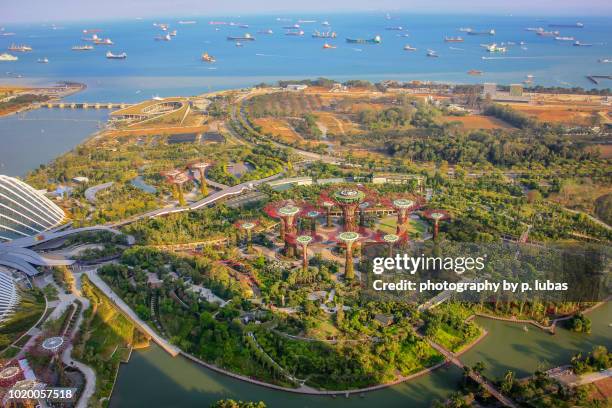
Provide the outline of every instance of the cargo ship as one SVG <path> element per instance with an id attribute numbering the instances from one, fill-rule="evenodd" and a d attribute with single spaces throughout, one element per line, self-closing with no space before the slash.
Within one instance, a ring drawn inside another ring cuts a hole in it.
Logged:
<path id="1" fill-rule="evenodd" d="M 212 56 L 207 53 L 203 53 L 201 57 L 201 60 L 204 62 L 212 63 L 216 62 L 216 59 Z"/>
<path id="2" fill-rule="evenodd" d="M 554 37 L 559 36 L 560 32 L 558 31 L 540 31 L 536 32 L 537 35 L 547 37 Z"/>
<path id="3" fill-rule="evenodd" d="M 0 61 L 17 61 L 18 59 L 18 57 L 7 53 L 3 53 L 1 54 L 0 55 Z"/>
<path id="4" fill-rule="evenodd" d="M 557 41 L 575 41 L 575 38 L 571 36 L 556 36 L 555 39 Z"/>
<path id="5" fill-rule="evenodd" d="M 73 46 L 72 49 L 74 51 L 89 51 L 94 49 L 94 47 L 90 45 L 85 45 L 81 46 Z"/>
<path id="6" fill-rule="evenodd" d="M 123 52 L 119 54 L 114 54 L 110 51 L 107 51 L 106 56 L 107 59 L 126 59 L 127 57 L 127 53 Z"/>
<path id="7" fill-rule="evenodd" d="M 97 45 L 114 45 L 114 44 L 110 38 L 107 38 L 103 39 L 99 39 L 94 41 L 94 44 Z"/>
<path id="8" fill-rule="evenodd" d="M 313 38 L 336 38 L 337 36 L 336 32 L 331 31 L 324 32 L 320 32 L 317 30 L 315 30 L 315 31 L 312 35 Z"/>
<path id="9" fill-rule="evenodd" d="M 290 30 L 285 33 L 286 36 L 302 36 L 306 33 L 302 30 L 296 31 Z"/>
<path id="10" fill-rule="evenodd" d="M 488 35 L 492 36 L 496 34 L 495 30 L 493 29 L 491 29 L 487 31 L 477 31 L 471 30 L 466 33 L 469 35 L 475 35 L 473 36 L 480 35 Z"/>
<path id="11" fill-rule="evenodd" d="M 337 47 L 332 45 L 331 45 L 327 43 L 326 42 L 323 46 L 324 49 L 334 49 Z"/>
<path id="12" fill-rule="evenodd" d="M 473 29 L 469 27 L 463 27 L 459 28 L 459 31 L 462 32 L 466 32 L 466 33 L 474 31 L 473 30 Z"/>
<path id="13" fill-rule="evenodd" d="M 300 19 L 299 18 L 298 23 L 303 24 L 310 24 L 318 22 L 315 20 L 306 20 Z"/>
<path id="14" fill-rule="evenodd" d="M 273 34 L 273 30 L 271 29 L 267 29 L 265 30 L 261 30 L 257 32 L 260 34 L 272 35 Z"/>
<path id="15" fill-rule="evenodd" d="M 250 35 L 252 34 L 247 33 L 242 36 L 229 36 L 228 35 L 227 40 L 234 41 L 253 41 L 256 39 Z"/>
<path id="16" fill-rule="evenodd" d="M 403 47 L 404 51 L 415 51 L 418 49 L 407 44 Z"/>
<path id="17" fill-rule="evenodd" d="M 281 28 L 289 30 L 294 29 L 299 29 L 302 27 L 298 24 L 294 24 L 289 26 L 284 26 Z"/>
<path id="18" fill-rule="evenodd" d="M 496 52 L 505 53 L 507 50 L 507 48 L 502 46 L 499 46 L 495 43 L 491 44 L 481 44 L 481 47 L 485 48 L 488 52 L 494 53 Z"/>
<path id="19" fill-rule="evenodd" d="M 579 41 L 575 41 L 573 44 L 573 46 L 582 47 L 589 47 L 593 46 L 593 44 L 587 43 L 583 43 Z"/>
<path id="20" fill-rule="evenodd" d="M 524 29 L 527 31 L 536 32 L 540 32 L 545 31 L 543 27 L 529 27 Z"/>
<path id="21" fill-rule="evenodd" d="M 24 45 L 18 45 L 12 44 L 8 49 L 9 51 L 20 52 L 28 52 L 32 51 L 32 48 L 30 46 Z"/>
<path id="22" fill-rule="evenodd" d="M 229 23 L 222 21 L 209 21 L 209 24 L 212 25 L 226 25 Z"/>
<path id="23" fill-rule="evenodd" d="M 320 24 L 323 26 L 329 27 L 330 25 L 331 24 L 327 21 L 324 21 Z"/>
<path id="24" fill-rule="evenodd" d="M 172 39 L 169 33 L 165 35 L 160 35 L 155 37 L 155 40 L 158 41 L 171 41 Z"/>
<path id="25" fill-rule="evenodd" d="M 483 71 L 477 70 L 472 69 L 467 72 L 470 75 L 475 76 L 482 75 L 483 73 Z"/>
<path id="26" fill-rule="evenodd" d="M 178 21 L 178 24 L 185 25 L 187 25 L 196 24 L 197 22 L 193 20 L 182 20 Z"/>
<path id="27" fill-rule="evenodd" d="M 382 41 L 381 37 L 377 35 L 373 38 L 369 39 L 353 38 L 348 38 L 345 40 L 349 43 L 360 44 L 380 44 Z"/>
<path id="28" fill-rule="evenodd" d="M 177 36 L 177 30 L 174 30 L 170 32 L 169 35 L 174 37 Z"/>
<path id="29" fill-rule="evenodd" d="M 462 37 L 458 36 L 456 37 L 445 37 L 444 40 L 446 42 L 464 42 L 464 39 Z"/>
<path id="30" fill-rule="evenodd" d="M 580 22 L 575 22 L 577 23 L 569 24 L 551 24 L 547 25 L 550 27 L 565 28 L 584 28 L 584 24 Z"/>
<path id="31" fill-rule="evenodd" d="M 405 29 L 401 26 L 394 26 L 392 27 L 386 27 L 385 29 L 389 31 L 402 31 Z"/>

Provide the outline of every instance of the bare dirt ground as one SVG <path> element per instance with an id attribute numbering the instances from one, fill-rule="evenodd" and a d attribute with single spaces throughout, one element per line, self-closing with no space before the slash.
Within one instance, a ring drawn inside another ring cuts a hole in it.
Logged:
<path id="1" fill-rule="evenodd" d="M 470 115 L 468 116 L 443 116 L 439 119 L 442 123 L 455 122 L 460 122 L 462 127 L 469 130 L 480 129 L 508 129 L 513 128 L 511 125 L 503 121 L 493 117 L 482 115 Z"/>

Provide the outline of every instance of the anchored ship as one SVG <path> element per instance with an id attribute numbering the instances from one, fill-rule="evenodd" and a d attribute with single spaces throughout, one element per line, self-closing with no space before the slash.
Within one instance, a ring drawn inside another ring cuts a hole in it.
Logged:
<path id="1" fill-rule="evenodd" d="M 464 42 L 464 39 L 462 37 L 458 36 L 456 37 L 445 37 L 445 42 Z"/>
<path id="2" fill-rule="evenodd" d="M 169 33 L 165 35 L 160 35 L 155 37 L 155 40 L 158 41 L 171 41 L 172 39 Z"/>
<path id="3" fill-rule="evenodd" d="M 550 37 L 554 37 L 559 36 L 560 32 L 558 31 L 537 31 L 536 34 L 540 36 Z"/>
<path id="4" fill-rule="evenodd" d="M 334 49 L 337 47 L 332 45 L 331 45 L 327 43 L 326 42 L 323 46 L 324 49 Z"/>
<path id="5" fill-rule="evenodd" d="M 485 48 L 487 51 L 492 53 L 497 52 L 504 53 L 508 50 L 506 49 L 508 48 L 499 46 L 495 43 L 491 44 L 481 44 L 481 47 Z"/>
<path id="6" fill-rule="evenodd" d="M 573 46 L 582 47 L 589 47 L 593 46 L 593 44 L 587 43 L 583 43 L 579 41 L 575 41 L 573 44 Z"/>
<path id="7" fill-rule="evenodd" d="M 74 51 L 86 51 L 93 50 L 94 48 L 93 46 L 89 45 L 84 45 L 82 46 L 73 46 L 72 49 Z"/>
<path id="8" fill-rule="evenodd" d="M 106 38 L 104 39 L 98 39 L 94 40 L 94 44 L 97 45 L 112 45 L 114 44 L 112 40 L 110 38 Z"/>
<path id="9" fill-rule="evenodd" d="M 107 51 L 106 56 L 107 59 L 126 59 L 127 57 L 127 53 L 123 52 L 119 54 L 114 54 L 110 51 Z"/>
<path id="10" fill-rule="evenodd" d="M 273 30 L 271 29 L 267 29 L 265 30 L 261 30 L 257 32 L 260 34 L 272 35 L 273 34 Z"/>
<path id="11" fill-rule="evenodd" d="M 378 35 L 371 39 L 352 38 L 348 38 L 345 40 L 349 43 L 366 44 L 380 44 L 382 41 L 381 37 Z"/>
<path id="12" fill-rule="evenodd" d="M 406 51 L 415 51 L 418 49 L 414 47 L 413 47 L 408 44 L 403 47 L 403 49 Z"/>
<path id="13" fill-rule="evenodd" d="M 336 32 L 330 31 L 324 32 L 320 32 L 317 30 L 315 30 L 315 31 L 312 35 L 313 38 L 336 38 L 337 36 Z"/>
<path id="14" fill-rule="evenodd" d="M 1 54 L 0 55 L 0 61 L 17 61 L 18 59 L 18 57 L 7 53 L 3 53 Z"/>
<path id="15" fill-rule="evenodd" d="M 9 51 L 20 52 L 27 52 L 32 51 L 32 48 L 30 46 L 24 45 L 18 45 L 12 44 L 8 49 Z"/>
<path id="16" fill-rule="evenodd" d="M 47 59 L 46 57 L 44 58 L 38 59 L 37 62 L 40 63 L 44 64 L 49 63 L 48 57 Z"/>
<path id="17" fill-rule="evenodd" d="M 427 50 L 427 52 L 426 56 L 429 57 L 437 58 L 440 56 L 435 52 L 437 51 L 431 50 Z"/>
<path id="18" fill-rule="evenodd" d="M 205 53 L 202 54 L 201 59 L 204 62 L 212 63 L 216 62 L 216 59 L 212 56 L 205 52 Z"/>
<path id="19" fill-rule="evenodd" d="M 470 75 L 476 76 L 478 75 L 482 75 L 483 73 L 483 71 L 477 70 L 472 69 L 467 72 Z"/>
<path id="20" fill-rule="evenodd" d="M 555 39 L 557 41 L 575 41 L 575 38 L 570 36 L 556 36 Z"/>
<path id="21" fill-rule="evenodd" d="M 492 36 L 496 34 L 495 30 L 493 29 L 491 29 L 487 31 L 475 31 L 473 30 L 467 31 L 468 36 L 469 35 L 488 35 Z"/>
<path id="22" fill-rule="evenodd" d="M 584 24 L 580 22 L 575 22 L 577 23 L 569 24 L 550 24 L 547 26 L 551 27 L 568 28 L 584 28 Z"/>
<path id="23" fill-rule="evenodd" d="M 252 34 L 247 33 L 243 35 L 245 36 L 229 36 L 228 35 L 227 40 L 234 41 L 253 41 L 256 39 L 250 35 Z"/>

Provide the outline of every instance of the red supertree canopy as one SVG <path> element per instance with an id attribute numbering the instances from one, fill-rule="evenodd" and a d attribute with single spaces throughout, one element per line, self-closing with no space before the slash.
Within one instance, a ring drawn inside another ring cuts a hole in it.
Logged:
<path id="1" fill-rule="evenodd" d="M 0 387 L 7 388 L 12 387 L 15 383 L 24 379 L 23 371 L 22 371 L 20 366 L 16 360 L 11 360 L 0 366 Z"/>

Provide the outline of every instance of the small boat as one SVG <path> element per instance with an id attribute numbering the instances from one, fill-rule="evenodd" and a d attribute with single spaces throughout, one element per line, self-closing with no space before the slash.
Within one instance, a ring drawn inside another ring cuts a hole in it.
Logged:
<path id="1" fill-rule="evenodd" d="M 209 25 L 226 25 L 229 23 L 222 21 L 209 21 Z"/>
<path id="2" fill-rule="evenodd" d="M 528 85 L 532 85 L 533 83 L 534 75 L 530 74 L 529 74 L 525 76 L 527 77 L 526 78 L 523 82 L 523 84 Z"/>
<path id="3" fill-rule="evenodd" d="M 103 31 L 100 29 L 83 29 L 82 32 L 84 34 L 92 34 L 97 33 Z"/>
<path id="4" fill-rule="evenodd" d="M 328 21 L 324 21 L 320 24 L 323 26 L 330 26 L 330 23 Z"/>
<path id="5" fill-rule="evenodd" d="M 459 36 L 457 37 L 448 37 L 448 36 L 444 38 L 445 43 L 446 42 L 464 42 L 464 40 L 463 38 Z"/>
<path id="6" fill-rule="evenodd" d="M 488 35 L 492 36 L 496 34 L 495 30 L 493 29 L 491 29 L 487 31 L 474 31 L 472 30 L 467 32 L 468 35 L 474 35 L 472 36 L 481 35 Z"/>
<path id="7" fill-rule="evenodd" d="M 545 31 L 543 27 L 529 27 L 524 29 L 527 31 L 536 32 L 541 32 Z"/>
<path id="8" fill-rule="evenodd" d="M 303 36 L 305 34 L 303 30 L 298 30 L 300 31 L 288 31 L 284 34 L 287 36 Z"/>
<path id="9" fill-rule="evenodd" d="M 460 33 L 461 32 L 465 32 L 468 33 L 473 31 L 473 29 L 468 27 L 463 27 L 459 28 Z"/>
<path id="10" fill-rule="evenodd" d="M 593 44 L 587 43 L 583 43 L 579 41 L 575 41 L 573 44 L 573 46 L 582 47 L 589 47 L 593 46 Z"/>
<path id="11" fill-rule="evenodd" d="M 18 57 L 7 53 L 3 53 L 1 54 L 0 55 L 0 61 L 17 61 L 18 59 Z"/>
<path id="12" fill-rule="evenodd" d="M 196 24 L 197 22 L 193 20 L 182 20 L 178 21 L 178 24 L 185 25 L 187 25 Z"/>
<path id="13" fill-rule="evenodd" d="M 89 51 L 94 49 L 94 47 L 90 45 L 85 45 L 81 46 L 73 46 L 72 49 L 74 51 Z"/>
<path id="14" fill-rule="evenodd" d="M 256 39 L 250 35 L 252 34 L 247 33 L 242 36 L 229 36 L 228 35 L 227 40 L 232 41 L 253 41 Z"/>
<path id="15" fill-rule="evenodd" d="M 391 27 L 386 27 L 385 30 L 392 31 L 403 31 L 404 29 L 404 27 L 400 26 L 395 26 Z"/>
<path id="16" fill-rule="evenodd" d="M 247 24 L 239 24 L 238 27 L 241 28 L 249 28 L 249 25 Z"/>
<path id="17" fill-rule="evenodd" d="M 177 34 L 177 30 L 174 30 L 170 32 L 169 35 L 172 36 L 176 36 Z"/>
<path id="18" fill-rule="evenodd" d="M 437 51 L 431 50 L 427 50 L 427 54 L 425 55 L 428 57 L 437 58 L 440 56 L 435 52 Z"/>
<path id="19" fill-rule="evenodd" d="M 265 30 L 261 30 L 257 32 L 260 34 L 272 35 L 273 34 L 273 30 L 271 29 L 267 29 Z"/>
<path id="20" fill-rule="evenodd" d="M 555 39 L 557 41 L 575 41 L 575 38 L 571 36 L 556 36 Z"/>
<path id="21" fill-rule="evenodd" d="M 201 60 L 204 62 L 212 63 L 216 62 L 216 59 L 212 56 L 207 53 L 203 53 L 201 57 Z"/>
<path id="22" fill-rule="evenodd" d="M 38 59 L 37 62 L 40 63 L 44 64 L 49 63 L 48 57 L 47 59 L 46 57 L 44 58 Z"/>
<path id="23" fill-rule="evenodd" d="M 324 49 L 334 49 L 337 47 L 332 45 L 331 45 L 327 43 L 326 42 L 323 46 Z"/>
<path id="24" fill-rule="evenodd" d="M 235 44 L 236 47 L 243 47 L 243 44 L 241 42 L 237 41 Z"/>
<path id="25" fill-rule="evenodd" d="M 20 52 L 28 52 L 32 51 L 32 48 L 30 46 L 24 45 L 18 45 L 12 44 L 8 49 L 9 51 Z"/>
<path id="26" fill-rule="evenodd" d="M 523 327 L 523 331 L 526 332 L 530 331 L 529 330 L 527 326 L 525 324 Z"/>
<path id="27" fill-rule="evenodd" d="M 403 47 L 404 52 L 405 51 L 417 51 L 417 48 L 413 47 L 408 44 Z"/>
<path id="28" fill-rule="evenodd" d="M 106 56 L 107 59 L 126 59 L 127 57 L 127 53 L 123 52 L 119 54 L 114 54 L 110 51 L 107 51 Z"/>
<path id="29" fill-rule="evenodd" d="M 600 63 L 612 63 L 612 58 L 602 58 L 597 61 Z"/>
<path id="30" fill-rule="evenodd" d="M 286 26 L 281 27 L 284 29 L 289 29 L 287 30 L 294 29 L 299 29 L 301 28 L 299 24 L 292 24 L 294 25 Z"/>
<path id="31" fill-rule="evenodd" d="M 466 72 L 470 75 L 475 76 L 482 75 L 483 73 L 483 71 L 473 69 Z"/>
<path id="32" fill-rule="evenodd" d="M 345 40 L 349 43 L 366 44 L 380 44 L 382 41 L 381 37 L 378 35 L 373 38 L 369 39 L 353 38 L 348 38 Z"/>

